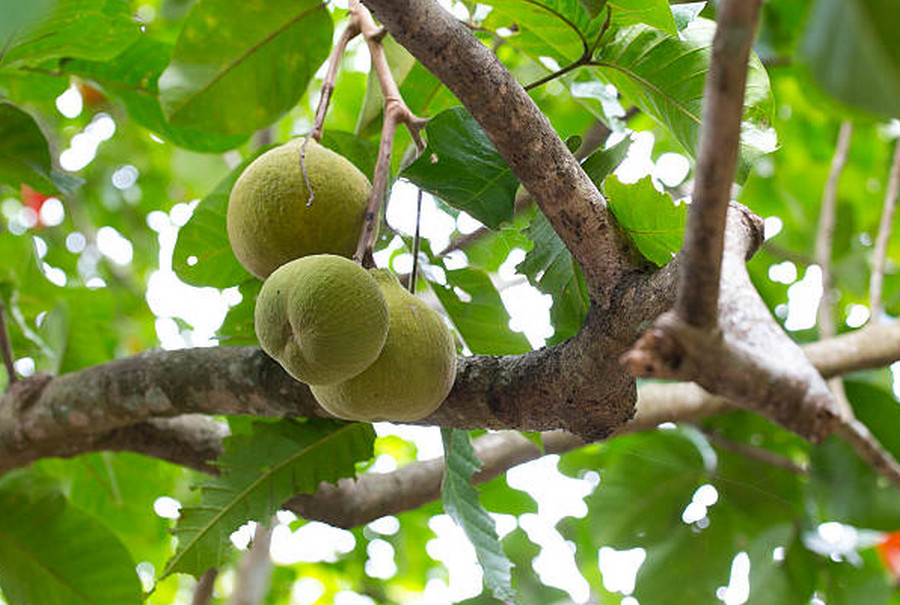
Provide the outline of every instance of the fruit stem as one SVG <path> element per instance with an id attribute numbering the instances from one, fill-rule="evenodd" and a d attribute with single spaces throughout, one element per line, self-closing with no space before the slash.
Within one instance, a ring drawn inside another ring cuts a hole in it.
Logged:
<path id="1" fill-rule="evenodd" d="M 415 233 L 413 241 L 412 262 L 412 266 L 408 288 L 410 293 L 415 293 L 416 283 L 417 277 L 418 259 L 420 244 L 420 232 L 421 212 L 423 195 L 423 191 L 420 187 L 417 194 L 416 221 Z"/>
<path id="2" fill-rule="evenodd" d="M 329 65 L 322 86 L 312 129 L 309 135 L 317 141 L 321 142 L 324 121 L 332 94 L 335 88 L 336 79 L 342 57 L 350 40 L 361 33 L 357 18 L 351 18 L 340 39 L 333 49 L 329 59 Z"/>
<path id="3" fill-rule="evenodd" d="M 384 116 L 379 150 L 372 182 L 372 193 L 366 209 L 363 227 L 357 249 L 352 259 L 366 267 L 374 267 L 373 252 L 381 206 L 385 196 L 388 183 L 392 149 L 397 127 L 401 123 L 407 127 L 419 152 L 426 148 L 421 132 L 428 120 L 414 115 L 403 100 L 386 58 L 382 43 L 386 31 L 377 25 L 368 9 L 361 4 L 359 0 L 350 0 L 348 8 L 352 21 L 363 35 L 370 53 L 372 66 L 378 79 L 384 99 Z"/>

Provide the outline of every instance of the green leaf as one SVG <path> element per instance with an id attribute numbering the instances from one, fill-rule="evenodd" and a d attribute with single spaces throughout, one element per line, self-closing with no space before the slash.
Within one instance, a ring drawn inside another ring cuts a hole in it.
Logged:
<path id="1" fill-rule="evenodd" d="M 896 458 L 900 459 L 900 433 L 897 429 L 900 425 L 900 405 L 895 397 L 891 392 L 868 383 L 855 380 L 845 380 L 844 385 L 847 396 L 853 407 L 855 416 L 866 425 L 882 445 Z"/>
<path id="2" fill-rule="evenodd" d="M 47 458 L 36 463 L 39 469 L 58 480 L 63 491 L 71 504 L 99 519 L 122 540 L 136 561 L 148 561 L 160 570 L 170 554 L 170 539 L 167 520 L 155 514 L 150 514 L 157 499 L 164 495 L 176 496 L 185 473 L 181 467 L 156 459 L 128 452 L 100 452 L 69 459 Z"/>
<path id="3" fill-rule="evenodd" d="M 514 46 L 533 58 L 550 57 L 561 63 L 569 63 L 578 59 L 591 45 L 598 35 L 606 17 L 606 11 L 600 11 L 595 15 L 590 14 L 579 0 L 494 0 L 489 3 L 496 8 L 484 25 L 491 28 L 507 27 L 512 23 L 516 24 L 515 33 L 507 39 Z"/>
<path id="4" fill-rule="evenodd" d="M 36 190 L 46 194 L 58 193 L 58 188 L 52 179 L 51 168 L 51 159 L 47 141 L 36 122 L 29 114 L 9 103 L 0 102 L 0 173 L 0 181 L 17 189 L 21 183 L 27 184 Z"/>
<path id="5" fill-rule="evenodd" d="M 135 41 L 141 34 L 137 25 L 132 19 L 129 5 L 118 0 L 57 0 L 52 2 L 41 1 L 36 5 L 43 7 L 39 10 L 29 11 L 28 25 L 15 33 L 11 39 L 0 38 L 0 48 L 7 46 L 0 62 L 0 68 L 16 65 L 36 65 L 56 58 L 88 58 L 99 61 L 110 59 Z M 4 2 L 4 20 L 6 9 Z"/>
<path id="6" fill-rule="evenodd" d="M 430 281 L 431 287 L 472 353 L 493 355 L 518 354 L 532 350 L 529 342 L 522 333 L 512 331 L 509 327 L 510 317 L 496 289 L 487 274 L 479 269 L 471 267 L 452 270 L 445 270 L 446 284 Z"/>
<path id="7" fill-rule="evenodd" d="M 611 23 L 623 26 L 638 24 L 642 24 L 659 29 L 674 36 L 677 32 L 673 11 L 667 0 L 609 0 L 608 5 L 612 11 Z"/>
<path id="8" fill-rule="evenodd" d="M 371 180 L 375 167 L 379 146 L 377 142 L 365 139 L 350 133 L 332 130 L 325 130 L 321 141 L 322 145 L 334 151 L 347 159 Z"/>
<path id="9" fill-rule="evenodd" d="M 173 253 L 172 266 L 177 276 L 186 283 L 197 286 L 209 286 L 223 288 L 234 286 L 246 281 L 252 277 L 234 255 L 227 234 L 227 210 L 231 190 L 245 168 L 255 159 L 272 147 L 265 147 L 255 151 L 218 183 L 211 193 L 202 199 L 185 225 L 180 228 Z"/>
<path id="10" fill-rule="evenodd" d="M 242 297 L 241 302 L 230 308 L 221 326 L 216 334 L 216 338 L 220 340 L 222 345 L 236 346 L 241 345 L 258 345 L 258 340 L 255 331 L 255 322 L 254 318 L 255 302 L 263 282 L 255 278 L 251 278 L 239 284 L 239 291 Z"/>
<path id="11" fill-rule="evenodd" d="M 883 482 L 870 466 L 858 457 L 851 447 L 837 437 L 832 437 L 813 449 L 810 462 L 812 480 L 809 486 L 810 493 L 816 500 L 820 508 L 822 521 L 838 521 L 859 527 L 890 531 L 900 527 L 900 488 Z"/>
<path id="12" fill-rule="evenodd" d="M 141 586 L 133 560 L 123 544 L 101 522 L 68 503 L 56 484 L 45 475 L 32 470 L 10 472 L 0 480 L 0 581 L 5 599 L 12 605 L 63 604 L 70 605 L 138 605 L 142 603 Z"/>
<path id="13" fill-rule="evenodd" d="M 464 531 L 475 549 L 477 557 L 483 569 L 485 584 L 497 598 L 506 601 L 515 601 L 516 595 L 511 585 L 511 572 L 512 564 L 504 553 L 497 534 L 493 520 L 479 502 L 477 492 L 471 484 L 471 476 L 482 466 L 470 443 L 468 432 L 456 429 L 441 429 L 445 455 L 445 470 L 442 491 L 442 499 L 445 511 Z"/>
<path id="14" fill-rule="evenodd" d="M 858 566 L 848 562 L 828 562 L 828 580 L 825 590 L 825 597 L 829 605 L 886 605 L 890 599 L 893 591 L 886 573 L 872 548 L 861 553 L 864 564 Z"/>
<path id="15" fill-rule="evenodd" d="M 608 175 L 612 173 L 625 158 L 632 142 L 630 138 L 626 137 L 611 147 L 606 149 L 601 149 L 596 151 L 586 158 L 582 163 L 582 167 L 597 187 L 600 188 Z"/>
<path id="16" fill-rule="evenodd" d="M 210 568 L 220 566 L 228 546 L 230 534 L 248 520 L 252 519 L 266 524 L 283 503 L 296 494 L 314 493 L 322 481 L 334 483 L 341 478 L 355 476 L 355 464 L 372 456 L 375 435 L 371 425 L 310 419 L 305 421 L 286 419 L 276 422 L 255 422 L 251 434 L 232 435 L 224 441 L 225 450 L 218 460 L 221 476 L 199 486 L 203 497 L 200 505 L 184 507 L 175 531 L 179 546 L 167 565 L 164 577 L 177 571 L 198 576 Z"/>
<path id="17" fill-rule="evenodd" d="M 107 95 L 118 100 L 123 104 L 131 119 L 163 138 L 178 146 L 202 152 L 215 152 L 228 150 L 238 146 L 248 138 L 248 134 L 226 135 L 204 131 L 194 125 L 179 126 L 168 123 L 164 117 L 158 96 L 158 80 L 169 61 L 172 53 L 171 46 L 147 36 L 141 36 L 137 41 L 118 55 L 107 61 L 85 60 L 63 61 L 62 66 L 63 71 L 91 81 Z"/>
<path id="18" fill-rule="evenodd" d="M 475 120 L 464 108 L 455 107 L 444 111 L 432 118 L 425 128 L 428 138 L 428 146 L 418 159 L 403 171 L 402 175 L 426 191 L 439 197 L 455 208 L 465 211 L 492 229 L 497 229 L 501 223 L 512 219 L 518 181 Z"/>
<path id="19" fill-rule="evenodd" d="M 816 80 L 829 94 L 850 105 L 889 117 L 900 117 L 900 27 L 894 3 L 881 0 L 817 0 L 810 13 L 800 51 Z"/>
<path id="20" fill-rule="evenodd" d="M 708 70 L 715 23 L 698 17 L 676 36 L 641 24 L 617 29 L 612 36 L 605 36 L 596 53 L 601 66 L 588 71 L 598 79 L 616 86 L 626 102 L 632 103 L 671 132 L 687 153 L 693 156 L 698 146 L 703 91 Z M 774 150 L 774 139 L 771 133 L 774 103 L 767 73 L 755 53 L 750 59 L 745 95 L 738 179 L 743 183 L 755 159 Z"/>
<path id="21" fill-rule="evenodd" d="M 173 124 L 221 134 L 245 134 L 267 126 L 297 103 L 320 64 L 327 58 L 332 40 L 332 24 L 329 12 L 316 0 L 299 0 L 288 5 L 274 0 L 208 0 L 194 5 L 178 38 L 171 62 L 159 79 L 160 99 L 166 117 Z"/>
<path id="22" fill-rule="evenodd" d="M 3 7 L 3 19 L 0 23 L 0 44 L 5 45 L 11 36 L 21 29 L 28 29 L 37 20 L 51 9 L 53 0 L 5 0 Z"/>
<path id="23" fill-rule="evenodd" d="M 587 285 L 580 269 L 565 246 L 544 215 L 538 211 L 525 233 L 534 243 L 532 249 L 527 252 L 525 258 L 516 268 L 517 272 L 526 276 L 532 285 L 553 298 L 553 302 L 550 312 L 554 335 L 548 340 L 548 344 L 555 344 L 573 336 L 580 330 L 586 316 L 589 305 Z"/>
<path id="24" fill-rule="evenodd" d="M 611 211 L 621 227 L 625 231 L 645 257 L 658 266 L 663 266 L 671 260 L 682 246 L 687 210 L 685 204 L 676 204 L 668 194 L 658 192 L 653 185 L 650 177 L 645 177 L 636 183 L 629 185 L 623 184 L 612 174 L 604 182 L 603 188 Z"/>

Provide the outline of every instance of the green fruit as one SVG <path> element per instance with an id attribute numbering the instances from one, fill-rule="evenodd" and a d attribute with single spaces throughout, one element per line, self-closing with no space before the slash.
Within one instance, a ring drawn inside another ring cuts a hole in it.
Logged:
<path id="1" fill-rule="evenodd" d="M 286 262 L 311 254 L 330 253 L 350 257 L 356 249 L 371 187 L 367 177 L 345 158 L 310 139 L 306 149 L 304 163 L 314 196 L 311 204 L 301 165 L 301 151 L 305 138 L 299 138 L 264 153 L 246 168 L 231 191 L 227 213 L 227 230 L 232 249 L 240 262 L 249 272 L 263 279 Z"/>
<path id="2" fill-rule="evenodd" d="M 426 416 L 439 407 L 450 391 L 455 378 L 456 356 L 453 336 L 441 317 L 424 303 L 405 290 L 391 273 L 385 270 L 373 270 L 374 274 L 382 290 L 387 303 L 389 322 L 387 339 L 377 360 L 357 377 L 336 384 L 311 386 L 311 391 L 321 406 L 334 415 L 345 419 L 367 421 L 412 421 Z"/>
<path id="3" fill-rule="evenodd" d="M 256 301 L 255 316 L 255 329 L 262 348 L 298 380 L 312 384 L 329 384 L 349 379 L 363 371 L 375 361 L 383 347 L 388 333 L 388 309 L 382 292 L 373 276 L 352 261 L 336 255 L 312 255 L 291 261 L 274 271 L 264 283 Z"/>

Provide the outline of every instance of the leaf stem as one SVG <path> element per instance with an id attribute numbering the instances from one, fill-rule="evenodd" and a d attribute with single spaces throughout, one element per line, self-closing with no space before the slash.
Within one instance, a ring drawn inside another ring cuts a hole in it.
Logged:
<path id="1" fill-rule="evenodd" d="M 350 40 L 361 33 L 357 20 L 351 19 L 338 42 L 335 46 L 329 58 L 329 66 L 324 79 L 310 136 L 317 141 L 321 141 L 324 121 L 335 86 L 337 75 L 343 55 Z"/>
<path id="2" fill-rule="evenodd" d="M 874 251 L 874 263 L 870 283 L 870 316 L 873 323 L 880 322 L 882 313 L 882 294 L 887 248 L 890 237 L 900 184 L 900 139 L 898 139 L 895 149 L 888 182 L 880 224 Z"/>

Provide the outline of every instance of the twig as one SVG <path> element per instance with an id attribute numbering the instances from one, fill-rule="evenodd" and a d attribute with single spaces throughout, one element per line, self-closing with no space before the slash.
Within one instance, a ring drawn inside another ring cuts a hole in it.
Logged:
<path id="1" fill-rule="evenodd" d="M 856 452 L 873 470 L 887 478 L 895 485 L 900 487 L 900 465 L 892 455 L 877 440 L 863 423 L 853 417 L 840 424 L 836 432 L 846 440 Z"/>
<path id="2" fill-rule="evenodd" d="M 8 375 L 8 382 L 7 387 L 16 382 L 18 378 L 14 365 L 14 358 L 9 335 L 6 325 L 5 318 L 5 308 L 1 299 L 0 302 L 0 355 L 2 355 L 3 362 Z"/>
<path id="3" fill-rule="evenodd" d="M 807 465 L 799 464 L 788 458 L 770 450 L 731 440 L 716 431 L 701 427 L 700 428 L 711 444 L 761 462 L 797 474 L 804 475 L 810 473 Z"/>
<path id="4" fill-rule="evenodd" d="M 816 262 L 821 269 L 823 293 L 818 310 L 819 328 L 822 339 L 836 336 L 836 328 L 834 316 L 835 296 L 833 290 L 831 260 L 836 219 L 836 209 L 838 181 L 846 163 L 852 132 L 852 123 L 846 120 L 841 125 L 829 174 L 823 192 L 816 241 Z"/>
<path id="5" fill-rule="evenodd" d="M 200 577 L 195 586 L 191 602 L 191 605 L 207 605 L 211 604 L 215 580 L 219 571 L 215 568 L 210 568 Z"/>
<path id="6" fill-rule="evenodd" d="M 884 201 L 884 206 L 874 250 L 873 268 L 870 283 L 870 316 L 873 323 L 881 322 L 882 306 L 882 292 L 887 248 L 890 237 L 895 209 L 900 188 L 900 139 L 898 139 L 895 149 L 887 188 Z"/>
<path id="7" fill-rule="evenodd" d="M 416 217 L 416 225 L 413 243 L 412 260 L 412 265 L 408 288 L 409 292 L 414 293 L 416 288 L 416 284 L 418 268 L 418 258 L 420 247 L 420 234 L 421 212 L 423 195 L 423 191 L 420 187 L 417 194 Z"/>
<path id="8" fill-rule="evenodd" d="M 372 66 L 379 81 L 384 99 L 384 114 L 380 145 L 373 178 L 372 192 L 365 214 L 363 227 L 353 259 L 364 266 L 374 266 L 373 252 L 380 210 L 387 190 L 392 149 L 397 126 L 402 123 L 406 126 L 419 150 L 424 149 L 425 145 L 420 133 L 428 121 L 414 115 L 404 102 L 392 74 L 381 42 L 385 34 L 385 30 L 377 26 L 369 10 L 357 0 L 350 0 L 349 7 L 351 18 L 356 24 L 365 39 L 370 53 Z"/>
<path id="9" fill-rule="evenodd" d="M 693 198 L 688 213 L 675 311 L 688 325 L 703 328 L 716 327 L 723 244 L 727 210 L 737 164 L 748 62 L 758 19 L 760 0 L 724 0 L 719 8 L 709 74 L 706 81 L 703 100 L 702 122 Z"/>
<path id="10" fill-rule="evenodd" d="M 340 39 L 333 49 L 329 59 L 329 66 L 324 79 L 310 136 L 317 141 L 321 141 L 323 125 L 332 94 L 335 88 L 336 78 L 342 57 L 350 40 L 360 33 L 360 29 L 357 20 L 351 18 Z"/>
<path id="11" fill-rule="evenodd" d="M 837 193 L 839 180 L 847 159 L 852 132 L 852 122 L 844 121 L 841 125 L 830 169 L 823 192 L 816 241 L 816 263 L 820 266 L 823 292 L 818 309 L 819 328 L 821 337 L 830 338 L 836 335 L 835 313 L 836 297 L 833 286 L 831 257 L 833 249 L 833 239 L 836 222 Z M 844 389 L 842 380 L 838 377 L 829 380 L 828 384 L 834 395 L 841 414 L 844 419 L 852 419 L 854 414 Z"/>
<path id="12" fill-rule="evenodd" d="M 270 557 L 271 530 L 261 523 L 257 523 L 250 548 L 242 556 L 238 567 L 233 591 L 228 601 L 228 605 L 259 605 L 263 603 L 269 591 L 273 564 Z"/>

